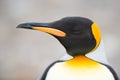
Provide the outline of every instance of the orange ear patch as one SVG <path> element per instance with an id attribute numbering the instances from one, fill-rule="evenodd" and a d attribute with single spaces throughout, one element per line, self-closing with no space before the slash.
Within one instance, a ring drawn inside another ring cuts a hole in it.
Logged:
<path id="1" fill-rule="evenodd" d="M 99 46 L 101 39 L 101 35 L 100 30 L 95 22 L 94 24 L 93 22 L 92 27 L 92 32 L 96 41 L 96 45 L 94 49 L 92 50 L 94 50 Z"/>

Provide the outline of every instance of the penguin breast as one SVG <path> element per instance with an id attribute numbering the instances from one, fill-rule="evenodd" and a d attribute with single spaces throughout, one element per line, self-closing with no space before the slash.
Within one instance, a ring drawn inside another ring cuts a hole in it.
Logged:
<path id="1" fill-rule="evenodd" d="M 76 59 L 72 59 L 74 60 L 71 60 L 64 62 L 57 63 L 51 67 L 49 71 L 48 72 L 46 79 L 47 80 L 115 80 L 112 74 L 109 70 L 108 68 L 103 65 L 93 61 L 89 59 L 87 60 L 83 59 L 85 60 L 81 59 L 84 61 L 79 61 L 79 63 Z M 86 63 L 90 63 L 88 65 L 88 67 Z M 77 61 L 77 63 L 74 62 Z"/>

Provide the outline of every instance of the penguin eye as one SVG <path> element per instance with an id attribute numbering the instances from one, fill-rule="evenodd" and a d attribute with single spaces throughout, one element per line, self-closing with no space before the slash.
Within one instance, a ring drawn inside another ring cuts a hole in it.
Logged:
<path id="1" fill-rule="evenodd" d="M 72 33 L 76 34 L 81 33 L 79 30 L 72 30 Z"/>
<path id="2" fill-rule="evenodd" d="M 83 32 L 83 31 L 77 28 L 73 28 L 75 29 L 72 29 L 71 33 L 72 31 L 72 34 L 82 34 Z"/>

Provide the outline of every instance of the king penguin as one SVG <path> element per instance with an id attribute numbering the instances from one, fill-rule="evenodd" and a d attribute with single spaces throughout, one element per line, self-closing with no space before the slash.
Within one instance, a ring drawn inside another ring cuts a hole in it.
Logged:
<path id="1" fill-rule="evenodd" d="M 66 17 L 59 20 L 53 22 L 47 23 L 33 23 L 35 22 L 29 23 L 23 23 L 18 25 L 17 28 L 22 28 L 36 30 L 40 31 L 45 32 L 55 37 L 64 47 L 66 49 L 67 55 L 71 56 L 71 58 L 66 60 L 64 56 L 64 60 L 62 59 L 56 61 L 51 64 L 44 72 L 40 80 L 119 80 L 119 79 L 116 73 L 110 65 L 98 61 L 88 57 L 87 54 L 90 54 L 100 47 L 100 45 L 102 41 L 102 37 L 99 29 L 96 23 L 91 20 L 87 18 L 81 17 Z M 92 55 L 94 55 L 93 53 Z M 102 53 L 101 54 L 102 56 Z"/>

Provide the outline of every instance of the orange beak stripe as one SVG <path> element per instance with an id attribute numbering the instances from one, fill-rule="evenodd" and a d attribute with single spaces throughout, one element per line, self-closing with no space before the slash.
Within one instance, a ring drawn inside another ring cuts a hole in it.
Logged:
<path id="1" fill-rule="evenodd" d="M 65 37 L 66 35 L 66 33 L 60 30 L 52 28 L 40 27 L 32 27 L 33 30 L 36 30 L 48 33 L 59 37 Z"/>

